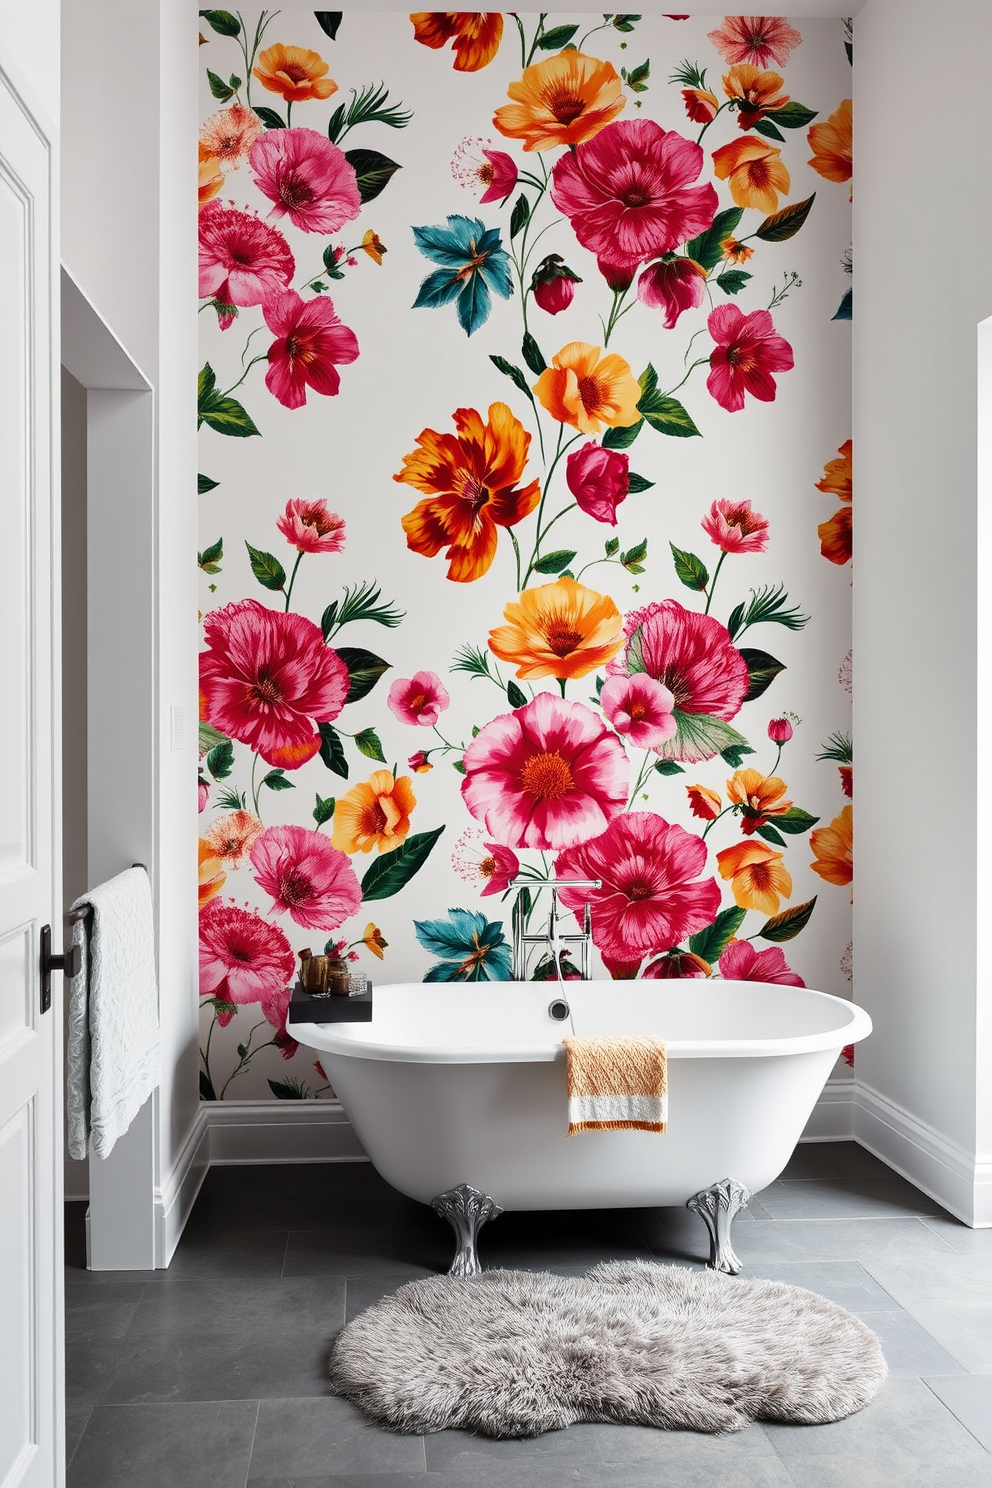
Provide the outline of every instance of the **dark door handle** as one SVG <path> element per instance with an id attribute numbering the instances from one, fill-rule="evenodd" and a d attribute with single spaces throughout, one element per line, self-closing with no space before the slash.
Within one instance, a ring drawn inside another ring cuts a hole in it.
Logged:
<path id="1" fill-rule="evenodd" d="M 52 931 L 50 925 L 43 925 L 40 934 L 41 971 L 41 1013 L 47 1012 L 51 1005 L 51 975 L 53 971 L 61 971 L 66 977 L 76 977 L 81 969 L 81 947 L 77 944 L 71 944 L 61 954 L 52 952 Z"/>

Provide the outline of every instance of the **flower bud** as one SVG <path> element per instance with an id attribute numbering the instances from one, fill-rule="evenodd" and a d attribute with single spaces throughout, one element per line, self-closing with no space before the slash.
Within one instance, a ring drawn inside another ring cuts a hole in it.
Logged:
<path id="1" fill-rule="evenodd" d="M 531 283 L 531 290 L 538 305 L 548 313 L 554 315 L 566 309 L 574 297 L 574 285 L 583 281 L 564 265 L 560 255 L 552 253 L 544 259 L 535 271 Z"/>
<path id="2" fill-rule="evenodd" d="M 784 744 L 793 738 L 793 728 L 789 719 L 785 717 L 770 720 L 767 731 L 769 739 L 776 744 Z"/>

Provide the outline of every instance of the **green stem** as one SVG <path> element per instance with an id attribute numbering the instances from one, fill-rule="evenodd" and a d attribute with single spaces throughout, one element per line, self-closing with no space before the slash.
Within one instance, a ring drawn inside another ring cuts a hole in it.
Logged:
<path id="1" fill-rule="evenodd" d="M 577 502 L 572 502 L 553 517 L 547 524 L 542 534 L 542 540 L 546 537 L 552 526 L 561 518 L 577 507 Z"/>
<path id="2" fill-rule="evenodd" d="M 713 119 L 704 124 L 697 138 L 696 142 L 698 145 L 709 128 L 719 115 L 721 113 L 731 106 L 734 100 L 731 100 L 719 106 Z"/>
<path id="3" fill-rule="evenodd" d="M 637 778 L 625 810 L 630 811 L 638 795 L 643 790 L 654 764 L 654 756 L 653 751 L 647 750 L 638 772 Z"/>
<path id="4" fill-rule="evenodd" d="M 701 835 L 704 841 L 713 825 L 725 815 L 734 810 L 734 806 L 728 806 L 706 824 Z"/>
<path id="5" fill-rule="evenodd" d="M 251 369 L 259 362 L 268 360 L 267 353 L 254 358 L 250 361 L 239 379 L 220 396 L 227 397 L 243 383 Z"/>
<path id="6" fill-rule="evenodd" d="M 200 1051 L 204 1066 L 204 1072 L 212 1090 L 214 1090 L 214 1086 L 210 1070 L 209 1062 L 210 1046 L 214 1030 L 217 1024 L 218 1017 L 216 1009 L 208 1032 L 205 1049 Z"/>
<path id="7" fill-rule="evenodd" d="M 229 1076 L 218 1095 L 218 1099 L 223 1100 L 226 1090 L 230 1084 L 243 1070 L 247 1068 L 253 1057 L 266 1048 L 276 1046 L 276 1040 L 272 1039 L 253 1050 L 250 1049 L 250 1041 L 257 1028 L 264 1025 L 260 1024 L 250 1032 L 246 1047 L 246 1055 L 241 1057 L 238 1064 Z"/>
<path id="8" fill-rule="evenodd" d="M 284 590 L 285 596 L 285 611 L 289 612 L 291 594 L 296 577 L 297 571 L 303 556 L 303 550 L 299 550 L 298 554 L 291 573 L 288 585 Z"/>
<path id="9" fill-rule="evenodd" d="M 548 13 L 540 13 L 538 24 L 531 47 L 524 64 L 525 68 L 530 65 L 539 42 L 543 34 L 544 22 Z"/>
<path id="10" fill-rule="evenodd" d="M 604 331 L 604 349 L 608 346 L 610 337 L 620 317 L 624 311 L 620 309 L 630 289 L 630 284 L 622 290 L 614 290 L 613 304 Z"/>
<path id="11" fill-rule="evenodd" d="M 559 423 L 558 441 L 555 455 L 543 486 L 541 499 L 538 507 L 535 543 L 522 586 L 525 586 L 539 558 L 540 546 L 545 534 L 542 525 L 543 512 L 547 496 L 555 470 L 563 454 L 583 436 L 580 432 L 563 445 L 564 425 Z"/>
<path id="12" fill-rule="evenodd" d="M 287 107 L 286 124 L 287 128 L 291 127 L 291 115 L 293 103 L 292 100 L 287 100 Z"/>
<path id="13" fill-rule="evenodd" d="M 779 742 L 777 746 L 777 750 L 776 757 L 770 772 L 770 776 L 775 776 L 779 765 L 783 748 L 783 743 Z"/>
<path id="14" fill-rule="evenodd" d="M 559 677 L 558 680 L 561 696 L 564 699 L 566 695 L 566 685 L 567 679 L 563 677 Z"/>
<path id="15" fill-rule="evenodd" d="M 707 591 L 707 599 L 704 614 L 709 614 L 717 580 L 722 566 L 727 555 L 726 551 L 722 550 Z"/>
<path id="16" fill-rule="evenodd" d="M 512 528 L 507 528 L 514 549 L 516 568 L 516 578 L 517 594 L 521 589 L 521 554 L 519 544 L 515 534 Z"/>
<path id="17" fill-rule="evenodd" d="M 708 357 L 698 359 L 692 363 L 681 380 L 673 387 L 666 392 L 664 396 L 669 396 L 682 387 L 697 367 L 709 364 L 710 358 Z"/>
<path id="18" fill-rule="evenodd" d="M 260 784 L 256 786 L 256 773 L 259 757 L 257 753 L 253 755 L 250 786 L 253 802 L 255 816 L 260 819 L 259 796 Z"/>
<path id="19" fill-rule="evenodd" d="M 526 67 L 527 63 L 526 48 L 526 38 L 523 26 L 519 16 L 514 12 L 514 18 L 519 32 L 521 47 L 521 59 L 522 67 Z"/>
<path id="20" fill-rule="evenodd" d="M 577 50 L 581 52 L 585 43 L 589 37 L 597 32 L 607 28 L 613 22 L 607 21 L 587 31 L 577 45 Z"/>

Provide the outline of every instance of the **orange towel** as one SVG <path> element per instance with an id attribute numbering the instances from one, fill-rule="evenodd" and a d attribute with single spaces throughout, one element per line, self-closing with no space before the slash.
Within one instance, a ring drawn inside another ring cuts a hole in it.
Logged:
<path id="1" fill-rule="evenodd" d="M 664 1133 L 667 1125 L 667 1060 L 665 1042 L 647 1037 L 623 1038 L 567 1038 L 563 1040 L 567 1057 L 569 1136 L 585 1131 L 604 1130 L 640 1130 Z"/>

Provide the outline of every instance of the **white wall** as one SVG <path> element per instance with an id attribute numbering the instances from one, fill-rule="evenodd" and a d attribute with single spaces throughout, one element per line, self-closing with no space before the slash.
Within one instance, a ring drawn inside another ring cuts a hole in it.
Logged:
<path id="1" fill-rule="evenodd" d="M 855 994 L 875 1020 L 875 1035 L 858 1051 L 858 1078 L 880 1097 L 886 1118 L 943 1154 L 949 1169 L 990 1160 L 992 1125 L 987 1105 L 978 1131 L 978 1069 L 991 1053 L 987 1022 L 979 1048 L 976 995 L 987 1009 L 989 994 L 984 903 L 976 901 L 976 875 L 991 840 L 981 817 L 988 814 L 989 765 L 977 729 L 976 694 L 988 686 L 978 653 L 978 563 L 990 561 L 978 546 L 976 327 L 992 310 L 992 284 L 980 268 L 992 230 L 992 187 L 987 158 L 987 105 L 981 89 L 962 89 L 951 107 L 909 104 L 906 81 L 929 63 L 938 34 L 940 56 L 976 59 L 992 57 L 992 7 L 984 0 L 947 0 L 938 10 L 925 0 L 869 0 L 855 20 L 855 206 L 854 433 L 857 498 L 854 604 L 856 797 Z"/>
<path id="2" fill-rule="evenodd" d="M 45 112 L 53 125 L 58 126 L 60 110 L 59 0 L 0 0 L 0 45 L 9 56 L 18 58 L 15 81 L 24 83 L 34 95 L 34 100 Z"/>

